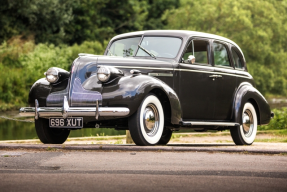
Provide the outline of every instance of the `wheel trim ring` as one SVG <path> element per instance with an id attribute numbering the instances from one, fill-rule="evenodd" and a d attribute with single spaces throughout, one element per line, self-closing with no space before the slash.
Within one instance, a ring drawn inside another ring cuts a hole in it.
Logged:
<path id="1" fill-rule="evenodd" d="M 159 100 L 156 96 L 152 95 L 151 95 L 147 97 L 146 98 L 141 105 L 145 107 L 141 108 L 140 117 L 139 116 L 140 123 L 139 121 L 140 125 L 141 133 L 147 143 L 152 144 L 152 145 L 157 143 L 160 139 L 162 135 L 164 124 L 164 115 L 162 106 Z M 154 104 L 157 108 L 159 113 L 159 120 L 160 118 L 157 134 L 152 137 L 146 134 L 146 130 L 145 132 L 144 127 L 143 116 L 144 110 L 149 103 L 150 103 Z"/>
<path id="2" fill-rule="evenodd" d="M 252 135 L 254 127 L 254 119 L 251 111 L 247 109 L 246 109 L 243 114 L 242 120 L 243 122 L 242 127 L 243 125 L 243 132 L 245 136 L 246 137 L 250 137 Z"/>

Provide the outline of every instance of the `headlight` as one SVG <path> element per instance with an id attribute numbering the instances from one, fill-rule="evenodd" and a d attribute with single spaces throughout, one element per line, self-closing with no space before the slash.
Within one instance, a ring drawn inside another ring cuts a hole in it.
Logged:
<path id="1" fill-rule="evenodd" d="M 98 79 L 102 82 L 106 82 L 110 79 L 111 73 L 109 69 L 110 68 L 104 67 L 103 66 L 99 68 L 97 73 Z"/>
<path id="2" fill-rule="evenodd" d="M 46 77 L 47 81 L 51 82 L 49 83 L 54 83 L 58 81 L 59 77 L 59 70 L 55 67 L 51 67 L 53 68 L 49 68 L 44 74 Z"/>

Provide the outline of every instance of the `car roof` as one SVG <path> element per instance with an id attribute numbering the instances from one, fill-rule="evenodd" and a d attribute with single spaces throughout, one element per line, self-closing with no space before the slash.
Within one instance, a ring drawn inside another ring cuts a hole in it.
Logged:
<path id="1" fill-rule="evenodd" d="M 231 40 L 221 36 L 207 33 L 194 31 L 182 30 L 146 30 L 148 31 L 143 31 L 131 32 L 118 35 L 112 38 L 111 41 L 116 40 L 114 39 L 119 39 L 131 36 L 140 36 L 145 35 L 145 36 L 149 35 L 160 36 L 176 36 L 181 37 L 186 40 L 188 40 L 189 37 L 197 37 L 210 38 L 218 40 L 223 41 L 230 43 L 238 48 L 242 55 L 244 55 L 243 54 L 240 48 L 236 43 Z"/>

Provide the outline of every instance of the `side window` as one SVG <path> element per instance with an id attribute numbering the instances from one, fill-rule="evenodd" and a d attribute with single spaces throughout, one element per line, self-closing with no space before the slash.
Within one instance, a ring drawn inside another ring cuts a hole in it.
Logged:
<path id="1" fill-rule="evenodd" d="M 214 55 L 214 64 L 218 66 L 231 66 L 230 63 L 228 56 L 228 54 L 226 46 L 224 44 L 216 42 L 213 43 Z"/>
<path id="2" fill-rule="evenodd" d="M 232 57 L 234 62 L 235 68 L 245 69 L 244 68 L 244 67 L 241 57 L 239 57 L 239 55 L 235 49 L 233 47 L 232 49 Z"/>
<path id="3" fill-rule="evenodd" d="M 194 48 L 195 63 L 204 64 L 209 64 L 208 56 L 209 52 L 209 42 L 204 40 L 193 40 L 193 43 L 191 42 L 188 47 L 183 56 L 183 59 L 186 61 L 189 55 L 193 55 L 193 46 Z"/>

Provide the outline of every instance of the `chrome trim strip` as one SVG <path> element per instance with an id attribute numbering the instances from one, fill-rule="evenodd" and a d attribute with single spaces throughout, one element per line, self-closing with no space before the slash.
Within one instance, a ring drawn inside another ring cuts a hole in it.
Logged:
<path id="1" fill-rule="evenodd" d="M 175 70 L 172 68 L 160 68 L 148 67 L 144 67 L 130 66 L 118 66 L 110 65 L 113 67 L 123 68 L 127 68 L 130 69 L 128 68 L 135 69 L 149 69 L 164 70 Z M 101 66 L 100 63 L 99 66 Z"/>
<path id="2" fill-rule="evenodd" d="M 211 126 L 237 126 L 240 124 L 233 122 L 205 122 L 189 121 L 182 121 L 183 126 L 184 125 L 186 125 L 190 124 L 190 126 L 202 125 Z"/>
<path id="3" fill-rule="evenodd" d="M 160 76 L 173 77 L 173 74 L 169 73 L 148 73 L 148 75 L 153 76 Z"/>
<path id="4" fill-rule="evenodd" d="M 213 71 L 208 71 L 198 70 L 184 69 L 180 69 L 166 68 L 162 68 L 146 67 L 137 67 L 121 66 L 114 66 L 112 67 L 126 68 L 131 69 L 129 68 L 140 69 L 145 69 L 162 70 L 168 70 L 173 71 L 171 70 L 178 71 L 184 71 L 191 72 L 208 73 L 212 73 L 222 75 L 234 76 L 248 79 L 251 79 L 251 77 L 239 75 L 234 74 L 224 73 Z M 213 66 L 208 66 L 209 68 Z M 199 66 L 202 67 L 204 66 Z M 235 73 L 235 70 L 234 71 Z"/>
<path id="5" fill-rule="evenodd" d="M 219 75 L 223 75 L 232 76 L 244 78 L 249 79 L 251 79 L 251 77 L 238 75 L 234 74 L 224 73 L 213 71 L 202 71 L 196 70 L 182 69 L 176 69 L 177 71 L 181 71 L 194 72 L 209 73 L 211 73 Z"/>

